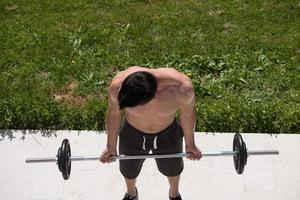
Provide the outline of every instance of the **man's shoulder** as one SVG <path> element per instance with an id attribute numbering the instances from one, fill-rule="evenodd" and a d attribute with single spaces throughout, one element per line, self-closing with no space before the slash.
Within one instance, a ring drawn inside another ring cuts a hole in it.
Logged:
<path id="1" fill-rule="evenodd" d="M 112 83 L 119 83 L 123 81 L 127 76 L 137 71 L 146 71 L 150 69 L 148 69 L 143 67 L 137 66 L 132 66 L 128 68 L 122 71 L 121 71 L 117 74 L 116 74 L 112 80 Z"/>
<path id="2" fill-rule="evenodd" d="M 112 88 L 117 88 L 121 86 L 125 78 L 129 75 L 135 72 L 140 71 L 144 71 L 153 72 L 156 76 L 158 78 L 161 80 L 168 80 L 172 82 L 172 80 L 175 82 L 182 84 L 185 88 L 191 84 L 191 80 L 188 76 L 174 68 L 148 68 L 137 66 L 132 66 L 120 72 L 112 79 L 111 84 L 110 84 Z"/>
<path id="3" fill-rule="evenodd" d="M 183 73 L 178 71 L 178 70 L 174 68 L 170 68 L 168 67 L 166 68 L 162 67 L 160 68 L 152 69 L 158 71 L 160 73 L 176 74 L 185 75 Z"/>
<path id="4" fill-rule="evenodd" d="M 181 86 L 185 89 L 190 88 L 188 87 L 193 87 L 192 85 L 192 81 L 188 76 L 183 73 L 179 71 L 174 68 L 159 68 L 159 78 L 163 81 L 170 83 L 171 86 L 176 85 L 181 87 Z"/>
<path id="5" fill-rule="evenodd" d="M 113 79 L 117 80 L 120 79 L 125 78 L 132 73 L 139 71 L 145 71 L 154 72 L 160 74 L 178 75 L 183 77 L 187 77 L 184 73 L 180 72 L 174 68 L 167 68 L 163 67 L 157 68 L 150 68 L 138 66 L 132 66 L 124 70 L 119 72 Z"/>
<path id="6" fill-rule="evenodd" d="M 110 96 L 116 97 L 118 93 L 125 78 L 132 73 L 133 73 L 137 71 L 141 71 L 147 69 L 142 67 L 136 66 L 132 66 L 124 70 L 119 72 L 118 74 L 114 76 L 110 83 L 109 88 L 109 92 Z"/>
<path id="7" fill-rule="evenodd" d="M 158 68 L 157 70 L 161 73 L 179 80 L 189 80 L 190 78 L 188 76 L 174 68 Z"/>

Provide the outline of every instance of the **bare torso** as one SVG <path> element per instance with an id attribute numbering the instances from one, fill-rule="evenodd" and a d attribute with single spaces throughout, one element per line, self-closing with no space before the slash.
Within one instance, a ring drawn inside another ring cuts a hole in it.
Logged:
<path id="1" fill-rule="evenodd" d="M 146 133 L 153 134 L 158 132 L 164 129 L 172 123 L 180 106 L 185 100 L 186 92 L 183 86 L 185 81 L 189 80 L 185 75 L 179 72 L 174 69 L 170 68 L 149 69 L 140 67 L 131 67 L 116 76 L 118 86 L 115 88 L 120 88 L 123 80 L 130 74 L 137 71 L 147 71 L 153 74 L 157 78 L 158 82 L 158 86 L 155 98 L 148 103 L 144 105 L 131 108 L 126 108 L 126 118 L 129 123 L 136 128 Z"/>
<path id="2" fill-rule="evenodd" d="M 167 87 L 157 92 L 155 98 L 147 104 L 133 108 L 126 108 L 126 117 L 128 122 L 136 128 L 144 132 L 149 133 L 154 133 L 158 132 L 162 130 L 172 123 L 175 117 L 179 104 L 176 100 L 176 94 L 173 94 L 176 92 L 176 88 L 169 88 Z"/>

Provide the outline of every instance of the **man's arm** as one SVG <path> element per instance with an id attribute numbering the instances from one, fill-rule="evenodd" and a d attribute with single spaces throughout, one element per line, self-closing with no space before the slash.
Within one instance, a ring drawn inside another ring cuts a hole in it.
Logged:
<path id="1" fill-rule="evenodd" d="M 181 90 L 184 94 L 183 102 L 179 109 L 179 118 L 181 126 L 183 130 L 185 139 L 186 147 L 186 152 L 190 154 L 192 154 L 186 158 L 193 160 L 199 160 L 202 156 L 200 149 L 198 149 L 195 143 L 194 134 L 196 122 L 196 115 L 194 110 L 195 100 L 195 95 L 193 87 L 191 82 L 187 82 L 183 83 Z"/>
<path id="2" fill-rule="evenodd" d="M 106 128 L 108 136 L 107 137 L 107 149 L 115 149 L 117 144 L 118 134 L 119 129 L 121 124 L 121 112 L 119 109 L 119 105 L 117 97 L 118 97 L 119 88 L 124 79 L 130 74 L 137 71 L 147 71 L 148 69 L 137 66 L 133 66 L 121 72 L 114 77 L 109 87 L 109 105 L 108 110 L 106 114 Z"/>
<path id="3" fill-rule="evenodd" d="M 179 117 L 180 123 L 182 127 L 184 133 L 185 141 L 186 145 L 194 145 L 195 143 L 194 138 L 194 134 L 196 122 L 196 115 L 194 110 L 195 100 L 195 96 L 193 88 L 191 84 L 187 84 L 183 89 L 185 93 L 185 97 L 182 99 L 184 100 L 182 104 L 179 109 Z"/>
<path id="4" fill-rule="evenodd" d="M 107 148 L 110 149 L 115 149 L 117 144 L 118 132 L 120 127 L 121 121 L 121 112 L 119 109 L 119 107 L 117 99 L 117 91 L 116 87 L 112 85 L 109 89 L 109 104 L 108 109 L 106 115 L 106 120 L 107 142 Z"/>
<path id="5" fill-rule="evenodd" d="M 109 103 L 108 110 L 106 114 L 106 123 L 107 141 L 107 145 L 106 149 L 102 152 L 100 159 L 101 162 L 105 163 L 109 163 L 115 161 L 110 157 L 117 154 L 117 150 L 116 150 L 118 135 L 119 130 L 121 122 L 121 112 L 119 109 L 119 107 L 117 99 L 117 95 L 118 89 L 117 89 L 115 84 L 111 84 L 110 88 L 109 89 Z"/>

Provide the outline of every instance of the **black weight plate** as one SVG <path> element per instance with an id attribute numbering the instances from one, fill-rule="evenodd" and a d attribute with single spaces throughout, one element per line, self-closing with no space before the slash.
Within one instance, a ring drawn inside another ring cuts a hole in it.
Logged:
<path id="1" fill-rule="evenodd" d="M 70 161 L 71 154 L 71 150 L 69 142 L 67 144 L 67 162 L 66 162 L 67 164 L 66 168 L 68 176 L 68 180 L 69 179 L 71 171 L 71 159 Z"/>
<path id="2" fill-rule="evenodd" d="M 237 140 L 238 140 L 235 135 L 233 142 L 233 151 L 237 152 L 236 153 L 233 157 L 234 165 L 236 170 L 236 172 L 239 167 L 240 154 L 239 151 L 239 146 L 238 146 L 239 144 Z"/>
<path id="3" fill-rule="evenodd" d="M 70 164 L 70 160 L 69 158 L 71 154 L 70 149 L 69 141 L 66 139 L 64 139 L 61 146 L 61 153 L 62 163 L 61 161 L 62 165 L 62 174 L 64 179 L 67 180 L 69 179 L 70 175 L 71 166 Z"/>
<path id="4" fill-rule="evenodd" d="M 237 152 L 236 153 L 233 157 L 235 169 L 238 174 L 242 174 L 244 169 L 245 163 L 245 154 L 243 142 L 242 136 L 238 133 L 237 132 L 234 136 L 233 143 L 233 151 Z"/>
<path id="5" fill-rule="evenodd" d="M 244 166 L 246 166 L 247 162 L 248 155 L 247 150 L 247 148 L 245 143 L 243 140 L 244 157 Z"/>
<path id="6" fill-rule="evenodd" d="M 61 172 L 62 168 L 62 157 L 61 159 L 62 155 L 61 152 L 61 148 L 62 147 L 58 148 L 57 157 L 57 163 L 59 171 Z"/>

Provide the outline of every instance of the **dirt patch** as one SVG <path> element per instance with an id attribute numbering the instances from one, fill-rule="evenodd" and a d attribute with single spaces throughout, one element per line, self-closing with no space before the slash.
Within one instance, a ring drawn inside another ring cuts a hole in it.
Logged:
<path id="1" fill-rule="evenodd" d="M 42 79 L 46 79 L 50 76 L 50 72 L 42 71 L 39 75 L 39 77 L 44 78 Z"/>
<path id="2" fill-rule="evenodd" d="M 217 17 L 223 14 L 224 12 L 221 10 L 212 10 L 208 12 L 209 16 L 216 17 Z"/>
<path id="3" fill-rule="evenodd" d="M 12 6 L 7 6 L 6 9 L 8 11 L 12 11 L 17 10 L 18 6 L 16 5 L 10 5 Z"/>
<path id="4" fill-rule="evenodd" d="M 77 88 L 78 84 L 76 81 L 73 81 L 65 85 L 63 89 L 59 91 L 53 93 L 52 95 L 55 101 L 64 101 L 76 107 L 80 107 L 84 106 L 87 102 L 89 98 L 85 96 L 75 96 L 74 93 L 75 89 Z"/>
<path id="5" fill-rule="evenodd" d="M 200 78 L 202 84 L 203 84 L 207 81 L 208 77 L 208 75 L 206 73 L 204 76 Z"/>
<path id="6" fill-rule="evenodd" d="M 229 22 L 227 22 L 223 24 L 223 31 L 227 33 L 231 31 L 236 28 L 236 25 L 233 24 Z"/>

